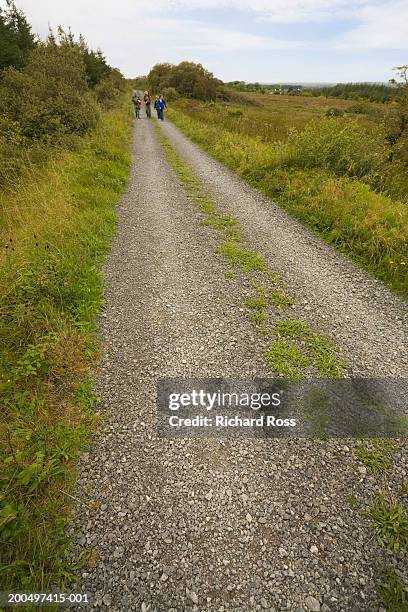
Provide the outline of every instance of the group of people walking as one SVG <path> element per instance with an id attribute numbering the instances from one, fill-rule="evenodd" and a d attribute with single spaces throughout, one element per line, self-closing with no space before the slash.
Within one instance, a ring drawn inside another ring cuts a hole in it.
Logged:
<path id="1" fill-rule="evenodd" d="M 154 108 L 157 113 L 157 118 L 164 121 L 164 112 L 167 107 L 166 101 L 164 99 L 163 94 L 156 97 L 154 104 Z M 142 106 L 142 101 L 135 91 L 132 97 L 132 101 L 134 106 L 136 118 L 140 119 L 141 108 Z M 148 91 L 144 91 L 143 100 L 145 106 L 146 116 L 147 118 L 151 118 L 151 108 L 152 100 L 150 95 Z"/>

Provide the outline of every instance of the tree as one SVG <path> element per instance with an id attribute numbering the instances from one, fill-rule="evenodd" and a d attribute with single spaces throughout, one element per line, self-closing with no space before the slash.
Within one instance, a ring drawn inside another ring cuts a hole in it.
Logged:
<path id="1" fill-rule="evenodd" d="M 107 109 L 112 108 L 115 104 L 118 97 L 126 88 L 126 82 L 121 72 L 117 69 L 111 69 L 108 75 L 95 86 L 95 93 L 98 101 Z"/>
<path id="2" fill-rule="evenodd" d="M 185 61 L 175 65 L 166 63 L 160 64 L 156 64 L 151 70 L 148 76 L 149 87 L 153 92 L 160 93 L 164 89 L 170 87 L 174 88 L 178 94 L 183 96 L 205 100 L 211 100 L 216 98 L 218 92 L 222 86 L 222 82 L 214 77 L 212 73 L 207 70 L 200 64 L 196 64 L 192 62 Z"/>
<path id="3" fill-rule="evenodd" d="M 398 66 L 393 68 L 394 71 L 396 71 L 399 78 L 402 79 L 402 82 L 397 82 L 396 79 L 392 79 L 389 81 L 399 86 L 401 86 L 408 85 L 408 65 L 401 65 L 403 66 Z"/>
<path id="4" fill-rule="evenodd" d="M 97 49 L 96 51 L 90 50 L 83 36 L 81 34 L 78 45 L 80 49 L 85 66 L 87 80 L 90 87 L 95 88 L 97 84 L 108 77 L 112 69 L 108 64 L 101 50 Z"/>
<path id="5" fill-rule="evenodd" d="M 43 43 L 38 43 L 31 53 L 26 67 L 22 72 L 11 67 L 4 71 L 0 86 L 0 108 L 5 109 L 5 115 L 11 121 L 18 122 L 23 136 L 32 140 L 41 140 L 56 144 L 67 134 L 76 134 L 81 135 L 96 125 L 99 111 L 95 100 L 88 90 L 85 68 L 79 48 L 66 43 L 56 44 L 54 39 Z"/>
<path id="6" fill-rule="evenodd" d="M 0 9 L 0 71 L 8 67 L 22 68 L 27 63 L 29 52 L 35 47 L 35 38 L 31 30 L 31 27 L 23 13 L 15 6 L 14 2 L 7 0 L 7 10 Z"/>
<path id="7" fill-rule="evenodd" d="M 215 79 L 212 73 L 207 70 L 200 64 L 185 61 L 172 68 L 170 75 L 169 86 L 174 87 L 181 95 L 204 100 L 216 99 L 217 90 L 222 81 Z"/>
<path id="8" fill-rule="evenodd" d="M 147 77 L 149 85 L 149 89 L 154 92 L 158 93 L 165 87 L 169 86 L 169 80 L 173 65 L 169 63 L 158 63 L 151 69 Z"/>

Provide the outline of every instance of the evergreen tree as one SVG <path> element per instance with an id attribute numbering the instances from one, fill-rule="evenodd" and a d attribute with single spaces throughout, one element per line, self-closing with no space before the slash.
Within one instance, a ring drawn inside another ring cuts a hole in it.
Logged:
<path id="1" fill-rule="evenodd" d="M 11 0 L 7 0 L 7 9 L 3 10 L 0 7 L 0 70 L 10 67 L 21 68 L 25 66 L 28 60 L 28 55 L 35 45 L 35 39 L 30 26 L 24 14 L 15 5 Z"/>

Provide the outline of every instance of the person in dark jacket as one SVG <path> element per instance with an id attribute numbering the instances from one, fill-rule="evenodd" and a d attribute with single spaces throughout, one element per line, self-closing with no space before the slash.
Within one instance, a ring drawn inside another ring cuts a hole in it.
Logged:
<path id="1" fill-rule="evenodd" d="M 132 98 L 132 102 L 135 112 L 137 118 L 136 107 L 137 102 L 138 98 L 136 90 L 133 94 Z"/>
<path id="2" fill-rule="evenodd" d="M 135 108 L 136 118 L 140 119 L 140 113 L 142 105 L 142 102 L 140 98 L 138 96 L 137 99 L 135 103 Z"/>
<path id="3" fill-rule="evenodd" d="M 145 90 L 143 99 L 144 101 L 146 113 L 146 117 L 149 118 L 151 117 L 151 97 L 148 91 L 146 91 Z"/>

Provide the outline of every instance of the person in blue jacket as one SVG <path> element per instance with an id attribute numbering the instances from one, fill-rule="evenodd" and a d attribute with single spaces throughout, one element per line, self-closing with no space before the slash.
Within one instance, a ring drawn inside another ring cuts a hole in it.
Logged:
<path id="1" fill-rule="evenodd" d="M 160 95 L 158 101 L 157 99 L 157 104 L 158 118 L 162 120 L 164 120 L 164 111 L 167 107 L 167 105 L 163 97 L 163 95 Z"/>

